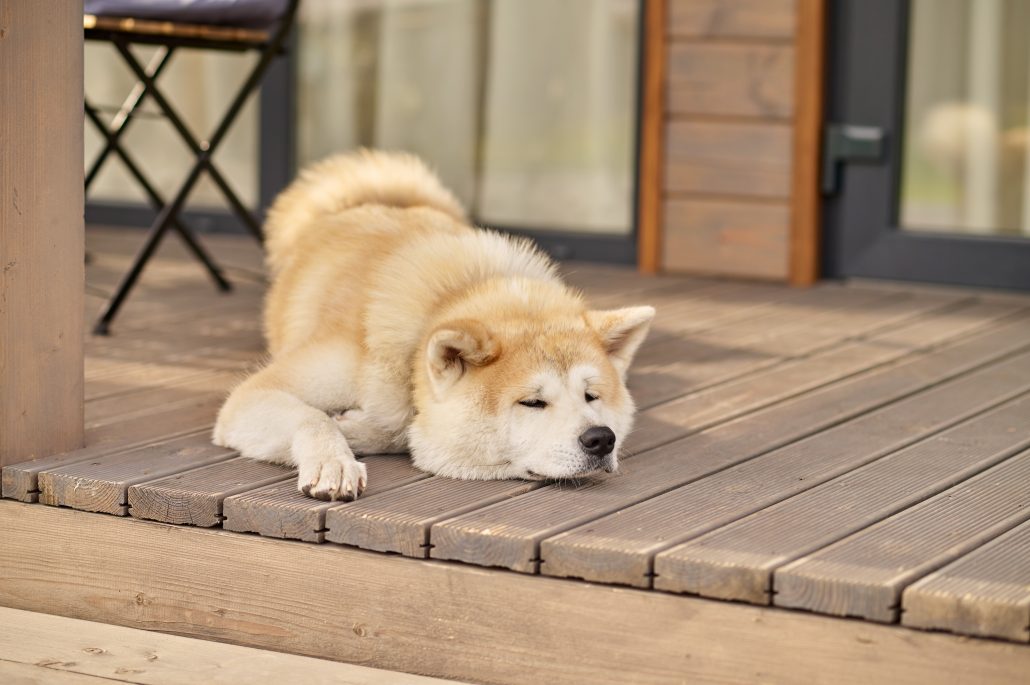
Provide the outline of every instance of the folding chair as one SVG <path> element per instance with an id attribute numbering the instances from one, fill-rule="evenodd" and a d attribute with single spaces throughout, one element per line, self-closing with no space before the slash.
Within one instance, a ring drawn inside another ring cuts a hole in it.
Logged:
<path id="1" fill-rule="evenodd" d="M 254 92 L 275 57 L 283 52 L 300 0 L 153 0 L 144 3 L 131 0 L 85 0 L 84 30 L 86 39 L 111 42 L 138 80 L 111 122 L 104 124 L 98 108 L 85 99 L 85 114 L 103 135 L 105 144 L 85 175 L 86 192 L 111 154 L 116 155 L 142 188 L 157 213 L 145 241 L 94 325 L 94 334 L 104 335 L 167 231 L 175 230 L 192 253 L 203 265 L 221 291 L 232 289 L 222 272 L 180 217 L 188 196 L 204 171 L 210 176 L 244 226 L 259 242 L 263 239 L 260 222 L 241 201 L 211 158 L 231 127 L 249 96 Z M 257 51 L 260 56 L 209 138 L 197 140 L 169 100 L 155 82 L 179 47 L 228 51 Z M 151 98 L 195 156 L 195 161 L 169 202 L 165 200 L 122 144 L 122 138 L 142 103 Z M 129 47 L 134 44 L 157 45 L 159 49 L 144 67 Z"/>

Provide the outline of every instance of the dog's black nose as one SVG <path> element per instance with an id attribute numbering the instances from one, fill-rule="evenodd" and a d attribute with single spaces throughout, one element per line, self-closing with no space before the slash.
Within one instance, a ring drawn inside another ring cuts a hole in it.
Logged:
<path id="1" fill-rule="evenodd" d="M 586 453 L 598 457 L 603 457 L 611 453 L 614 448 L 616 440 L 616 435 L 608 426 L 593 426 L 584 431 L 579 437 L 579 442 Z"/>

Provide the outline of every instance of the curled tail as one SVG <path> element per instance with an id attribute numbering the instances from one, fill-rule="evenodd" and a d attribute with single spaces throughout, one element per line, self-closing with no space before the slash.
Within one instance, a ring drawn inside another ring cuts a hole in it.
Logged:
<path id="1" fill-rule="evenodd" d="M 273 273 L 277 272 L 286 259 L 292 245 L 301 233 L 316 225 L 320 219 L 361 205 L 376 204 L 397 207 L 431 207 L 464 221 L 464 211 L 459 202 L 421 160 L 410 154 L 363 150 L 356 153 L 332 156 L 305 169 L 291 185 L 280 194 L 270 209 L 265 228 L 267 261 Z"/>

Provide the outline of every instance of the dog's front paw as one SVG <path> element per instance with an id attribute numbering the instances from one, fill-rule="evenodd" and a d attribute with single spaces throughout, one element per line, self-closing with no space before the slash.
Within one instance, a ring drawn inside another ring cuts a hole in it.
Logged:
<path id="1" fill-rule="evenodd" d="M 303 493 L 316 499 L 329 501 L 333 500 L 352 501 L 363 492 L 367 484 L 367 470 L 365 464 L 359 462 L 351 457 L 342 459 L 333 458 L 301 466 L 299 473 L 298 487 Z"/>

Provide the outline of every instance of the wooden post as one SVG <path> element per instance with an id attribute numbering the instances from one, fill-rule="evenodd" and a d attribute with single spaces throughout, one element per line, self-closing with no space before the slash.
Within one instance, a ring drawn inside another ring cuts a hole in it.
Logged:
<path id="1" fill-rule="evenodd" d="M 84 299 L 83 138 L 83 37 L 81 0 L 3 0 L 0 4 L 0 465 L 79 447 L 83 444 L 83 317 Z"/>
<path id="2" fill-rule="evenodd" d="M 826 0 L 798 0 L 795 45 L 795 100 L 792 192 L 789 278 L 791 285 L 806 286 L 815 283 L 819 277 L 821 225 L 819 178 L 823 114 L 825 25 L 826 21 Z"/>
<path id="3" fill-rule="evenodd" d="M 641 273 L 654 274 L 661 270 L 662 197 L 663 193 L 662 169 L 663 165 L 666 43 L 666 26 L 667 0 L 646 0 L 644 7 L 644 22 L 642 59 L 643 66 L 641 94 L 638 172 L 638 268 Z"/>

